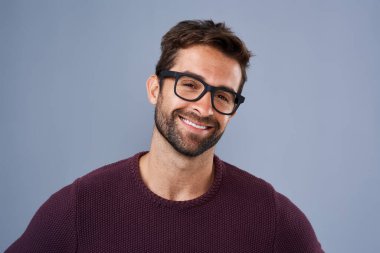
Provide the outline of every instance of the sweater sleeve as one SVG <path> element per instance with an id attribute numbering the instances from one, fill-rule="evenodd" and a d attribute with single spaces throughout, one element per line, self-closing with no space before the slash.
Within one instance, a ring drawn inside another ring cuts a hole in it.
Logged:
<path id="1" fill-rule="evenodd" d="M 275 253 L 323 253 L 321 246 L 317 239 L 316 235 L 310 223 L 302 211 L 295 206 L 290 200 L 280 193 L 276 193 L 277 222 L 274 250 Z"/>
<path id="2" fill-rule="evenodd" d="M 19 252 L 47 252 L 75 252 L 77 247 L 76 238 L 76 194 L 75 183 L 74 183 L 63 188 L 54 194 L 41 206 L 32 219 L 26 230 L 19 239 L 18 239 L 5 251 L 6 253 Z"/>

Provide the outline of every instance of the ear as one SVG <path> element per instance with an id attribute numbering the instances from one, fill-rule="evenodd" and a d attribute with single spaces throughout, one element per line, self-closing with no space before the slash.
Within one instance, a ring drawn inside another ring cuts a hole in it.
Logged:
<path id="1" fill-rule="evenodd" d="M 146 82 L 147 96 L 150 103 L 154 105 L 157 103 L 158 96 L 160 91 L 159 78 L 155 75 L 151 75 L 147 80 Z"/>

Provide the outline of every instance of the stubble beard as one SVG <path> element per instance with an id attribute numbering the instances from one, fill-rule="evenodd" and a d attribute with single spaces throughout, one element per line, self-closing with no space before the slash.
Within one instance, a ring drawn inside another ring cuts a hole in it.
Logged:
<path id="1" fill-rule="evenodd" d="M 155 110 L 155 123 L 156 127 L 159 132 L 171 145 L 176 151 L 185 156 L 190 157 L 195 157 L 200 155 L 212 147 L 215 146 L 222 136 L 224 132 L 218 133 L 220 128 L 220 124 L 216 120 L 211 117 L 200 118 L 199 116 L 191 112 L 187 112 L 183 110 L 179 109 L 175 110 L 168 115 L 165 114 L 162 109 L 162 97 L 160 93 Z M 209 136 L 201 138 L 199 135 L 188 133 L 184 136 L 179 129 L 176 120 L 180 115 L 184 116 L 190 120 L 194 120 L 201 123 L 212 124 L 213 126 L 213 132 Z"/>

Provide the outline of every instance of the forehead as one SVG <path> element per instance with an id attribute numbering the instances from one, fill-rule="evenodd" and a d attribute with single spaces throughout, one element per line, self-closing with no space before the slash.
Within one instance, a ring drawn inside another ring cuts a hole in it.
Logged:
<path id="1" fill-rule="evenodd" d="M 200 77 L 209 84 L 217 87 L 220 86 L 224 86 L 236 91 L 238 91 L 242 77 L 241 69 L 239 64 L 236 60 L 229 57 L 213 47 L 201 45 L 197 45 L 184 49 L 180 49 L 177 54 L 172 71 L 185 72 L 193 73 Z"/>

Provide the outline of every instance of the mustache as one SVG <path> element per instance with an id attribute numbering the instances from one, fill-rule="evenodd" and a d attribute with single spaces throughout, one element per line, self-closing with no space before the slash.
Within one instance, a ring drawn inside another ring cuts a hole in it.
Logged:
<path id="1" fill-rule="evenodd" d="M 173 111 L 173 115 L 176 116 L 181 115 L 185 117 L 190 120 L 193 120 L 200 123 L 211 126 L 217 129 L 221 128 L 220 127 L 220 125 L 214 116 L 201 117 L 193 112 L 185 111 L 180 109 L 176 109 L 178 110 Z"/>

